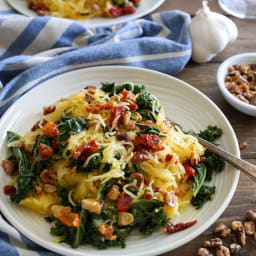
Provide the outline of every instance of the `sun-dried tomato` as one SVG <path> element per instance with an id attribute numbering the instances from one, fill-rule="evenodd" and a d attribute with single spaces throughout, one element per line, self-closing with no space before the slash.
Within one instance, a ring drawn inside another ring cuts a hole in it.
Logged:
<path id="1" fill-rule="evenodd" d="M 79 159 L 83 161 L 84 161 L 91 155 L 99 151 L 100 147 L 99 143 L 95 140 L 93 140 L 80 146 L 76 148 L 74 152 L 72 157 L 76 160 Z"/>
<path id="2" fill-rule="evenodd" d="M 132 198 L 128 196 L 125 192 L 121 192 L 121 194 L 120 194 L 116 204 L 116 207 L 118 211 L 127 211 L 131 206 L 131 204 Z"/>
<path id="3" fill-rule="evenodd" d="M 114 7 L 109 9 L 109 14 L 110 12 L 111 16 L 116 17 L 118 17 L 122 15 L 122 8 L 118 8 Z"/>
<path id="4" fill-rule="evenodd" d="M 114 105 L 114 103 L 111 99 L 110 101 L 106 103 L 102 102 L 100 102 L 93 104 L 86 105 L 85 108 L 87 112 L 95 113 L 99 113 L 100 111 L 105 110 L 112 109 Z"/>
<path id="5" fill-rule="evenodd" d="M 50 146 L 40 143 L 38 146 L 40 157 L 41 155 L 41 158 L 45 160 L 49 158 L 53 155 L 53 150 Z"/>
<path id="6" fill-rule="evenodd" d="M 168 153 L 165 158 L 165 162 L 170 162 L 172 160 L 173 156 L 172 154 Z"/>
<path id="7" fill-rule="evenodd" d="M 134 112 L 138 109 L 138 105 L 136 103 L 132 103 L 128 106 L 130 110 Z"/>
<path id="8" fill-rule="evenodd" d="M 134 151 L 133 154 L 132 161 L 136 162 L 140 162 L 149 160 L 150 158 L 150 154 L 147 150 L 141 149 L 140 150 Z"/>
<path id="9" fill-rule="evenodd" d="M 194 221 L 185 223 L 179 223 L 175 225 L 168 225 L 167 228 L 167 233 L 169 234 L 178 232 L 188 228 L 192 226 L 197 223 L 197 220 Z"/>
<path id="10" fill-rule="evenodd" d="M 193 168 L 188 164 L 184 164 L 184 167 L 188 176 L 188 180 L 189 179 L 195 176 L 195 169 Z"/>
<path id="11" fill-rule="evenodd" d="M 61 144 L 59 139 L 57 138 L 56 138 L 52 140 L 52 146 L 54 149 L 58 149 L 60 145 Z"/>
<path id="12" fill-rule="evenodd" d="M 59 132 L 58 130 L 58 126 L 54 123 L 52 122 L 48 122 L 43 126 L 42 131 L 42 133 L 48 137 L 52 138 L 57 136 Z"/>
<path id="13" fill-rule="evenodd" d="M 127 6 L 122 9 L 122 13 L 123 15 L 128 14 L 132 14 L 136 12 L 136 7 L 134 6 Z"/>
<path id="14" fill-rule="evenodd" d="M 159 136 L 150 134 L 139 134 L 141 135 L 137 135 L 135 138 L 134 144 L 136 148 L 141 149 L 145 149 L 145 150 L 154 152 L 164 150 L 164 148 L 165 148 L 160 139 Z"/>
<path id="15" fill-rule="evenodd" d="M 15 194 L 16 193 L 16 189 L 15 186 L 9 185 L 4 186 L 4 187 L 3 191 L 4 189 L 4 194 L 8 195 L 11 194 Z"/>
<path id="16" fill-rule="evenodd" d="M 118 129 L 123 118 L 123 112 L 125 108 L 124 106 L 117 106 L 113 108 L 110 120 L 109 126 L 113 129 L 117 130 Z"/>

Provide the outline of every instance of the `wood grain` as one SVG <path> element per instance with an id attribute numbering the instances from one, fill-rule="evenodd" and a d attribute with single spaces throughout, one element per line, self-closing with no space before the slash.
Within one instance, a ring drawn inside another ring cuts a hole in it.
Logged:
<path id="1" fill-rule="evenodd" d="M 256 118 L 244 115 L 233 108 L 225 101 L 218 88 L 216 80 L 216 73 L 219 66 L 225 59 L 233 55 L 244 52 L 256 52 L 256 20 L 241 20 L 227 15 L 237 24 L 239 32 L 239 36 L 237 40 L 231 44 L 220 54 L 209 63 L 203 64 L 198 64 L 190 62 L 182 72 L 177 77 L 189 83 L 204 93 L 217 104 L 229 120 L 235 131 L 239 141 L 247 141 L 248 147 L 241 152 L 242 157 L 253 164 L 256 164 Z M 185 245 L 171 252 L 161 255 L 164 256 L 187 256 L 196 255 L 198 250 L 202 245 L 204 241 L 214 236 L 212 232 L 217 224 L 221 222 L 229 224 L 234 220 L 242 220 L 247 210 L 252 209 L 256 209 L 256 184 L 241 173 L 239 184 L 235 194 L 229 206 L 215 224 L 197 238 Z M 201 0 L 167 0 L 157 11 L 163 11 L 177 9 L 187 12 L 193 16 L 201 4 Z M 249 238 L 246 245 L 241 251 L 240 255 L 245 256 L 256 256 L 256 242 Z M 217 0 L 209 0 L 210 9 L 220 13 L 224 13 L 218 5 Z"/>

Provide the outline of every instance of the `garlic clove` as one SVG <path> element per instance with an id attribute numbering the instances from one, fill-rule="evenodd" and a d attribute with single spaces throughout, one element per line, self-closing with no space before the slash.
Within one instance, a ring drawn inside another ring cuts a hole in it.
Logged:
<path id="1" fill-rule="evenodd" d="M 236 25 L 228 18 L 218 13 L 210 11 L 209 7 L 207 5 L 207 1 L 203 1 L 203 6 L 197 11 L 196 15 L 192 20 L 189 28 L 192 41 L 192 58 L 195 62 L 202 63 L 210 61 L 213 58 L 219 53 L 224 50 L 228 43 L 233 41 L 237 38 L 238 32 Z"/>

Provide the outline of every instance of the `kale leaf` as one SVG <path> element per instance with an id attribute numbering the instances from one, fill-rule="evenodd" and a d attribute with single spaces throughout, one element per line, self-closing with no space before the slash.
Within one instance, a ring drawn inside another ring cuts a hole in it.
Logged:
<path id="1" fill-rule="evenodd" d="M 129 91 L 130 91 L 135 94 L 135 95 L 144 91 L 145 91 L 145 87 L 142 85 L 143 86 L 137 85 L 132 84 L 134 83 L 126 83 L 119 85 L 118 85 L 114 82 L 102 82 L 102 86 L 101 89 L 105 92 L 109 93 L 110 96 L 113 96 L 115 91 L 116 94 L 122 93 L 121 92 L 125 89 Z"/>
<path id="2" fill-rule="evenodd" d="M 166 137 L 167 135 L 163 133 L 157 128 L 154 126 L 150 126 L 145 129 L 137 132 L 135 133 L 138 135 L 143 134 L 147 134 L 158 135 L 160 137 Z"/>
<path id="3" fill-rule="evenodd" d="M 86 119 L 80 120 L 73 116 L 62 114 L 61 121 L 58 125 L 59 134 L 58 137 L 60 141 L 59 153 L 62 153 L 65 149 L 67 145 L 67 139 L 72 135 L 79 133 L 85 129 L 88 129 L 88 126 L 87 126 L 89 119 Z"/>
<path id="4" fill-rule="evenodd" d="M 167 217 L 166 213 L 163 209 L 159 209 L 165 204 L 159 200 L 155 199 L 148 201 L 149 200 L 140 199 L 136 199 L 138 200 L 134 200 L 131 204 L 131 212 L 133 213 L 134 217 L 134 226 L 138 227 L 140 232 L 147 235 L 151 234 L 156 230 L 162 226 L 168 225 L 167 224 Z"/>
<path id="5" fill-rule="evenodd" d="M 215 143 L 215 140 L 219 138 L 222 134 L 222 129 L 221 129 L 216 126 L 210 126 L 210 125 L 204 130 L 199 132 L 198 136 L 212 143 Z"/>
<path id="6" fill-rule="evenodd" d="M 113 184 L 115 180 L 116 179 L 111 179 L 103 183 L 98 191 L 97 196 L 97 200 L 100 200 L 105 198 L 105 196 Z"/>
<path id="7" fill-rule="evenodd" d="M 205 204 L 204 203 L 212 199 L 212 197 L 215 192 L 216 187 L 215 186 L 203 185 L 202 186 L 196 196 L 197 197 L 193 197 L 191 201 L 192 205 L 198 209 L 203 208 L 201 207 Z"/>
<path id="8" fill-rule="evenodd" d="M 82 209 L 80 213 L 80 224 L 79 228 L 76 229 L 73 240 L 72 244 L 72 248 L 78 248 L 82 241 L 84 236 L 85 236 L 86 229 L 87 217 L 87 211 L 83 209 Z"/>
<path id="9" fill-rule="evenodd" d="M 33 172 L 31 171 L 29 162 L 28 157 L 24 150 L 21 148 L 16 147 L 18 146 L 11 146 L 11 142 L 18 140 L 22 137 L 17 134 L 13 132 L 9 131 L 7 133 L 7 145 L 9 145 L 9 148 L 11 152 L 13 158 L 17 161 L 18 165 L 18 175 L 17 190 L 15 194 L 10 194 L 10 199 L 14 202 L 18 203 L 23 199 L 30 193 L 33 191 L 33 185 L 32 181 L 33 181 L 35 177 Z"/>
<path id="10" fill-rule="evenodd" d="M 192 182 L 193 194 L 194 198 L 198 193 L 204 182 L 206 177 L 206 171 L 207 173 L 206 166 L 202 163 L 198 164 L 200 165 L 194 167 L 195 171 L 195 177 L 194 175 Z"/>
<path id="11" fill-rule="evenodd" d="M 68 198 L 69 190 L 68 188 L 64 186 L 58 185 L 57 188 L 57 194 L 58 196 L 61 200 L 61 204 L 66 206 L 70 206 L 71 205 Z"/>
<path id="12" fill-rule="evenodd" d="M 206 157 L 206 161 L 204 162 L 207 168 L 206 180 L 209 181 L 211 181 L 214 171 L 219 172 L 220 172 L 224 169 L 225 165 L 225 161 L 219 156 L 213 153 L 208 150 L 207 149 L 204 156 Z"/>

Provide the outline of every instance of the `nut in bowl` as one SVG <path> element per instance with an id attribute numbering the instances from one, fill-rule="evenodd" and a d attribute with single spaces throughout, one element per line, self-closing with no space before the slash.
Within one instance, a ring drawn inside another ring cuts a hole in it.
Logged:
<path id="1" fill-rule="evenodd" d="M 235 108 L 239 111 L 247 115 L 256 116 L 256 106 L 253 100 L 254 92 L 256 96 L 256 91 L 254 91 L 254 87 L 255 81 L 250 78 L 250 73 L 248 77 L 248 72 L 256 75 L 256 70 L 254 69 L 254 65 L 251 65 L 256 63 L 256 53 L 243 53 L 231 57 L 225 60 L 220 66 L 217 73 L 217 80 L 219 88 L 225 99 Z"/>

